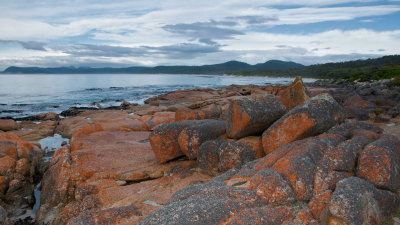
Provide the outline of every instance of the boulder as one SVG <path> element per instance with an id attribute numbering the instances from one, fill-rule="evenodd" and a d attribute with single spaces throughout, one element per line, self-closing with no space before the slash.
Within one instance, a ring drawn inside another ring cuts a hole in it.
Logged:
<path id="1" fill-rule="evenodd" d="M 158 126 L 165 123 L 174 122 L 175 120 L 175 112 L 158 112 L 153 115 L 147 115 L 142 117 L 141 119 L 145 124 L 147 126 L 148 130 L 153 130 Z"/>
<path id="2" fill-rule="evenodd" d="M 390 190 L 395 191 L 400 189 L 400 141 L 396 137 L 389 135 L 383 135 L 381 138 L 367 145 L 361 153 L 358 160 L 357 173 L 358 176 L 375 185 L 381 188 Z"/>
<path id="3" fill-rule="evenodd" d="M 311 98 L 302 104 L 294 108 L 268 128 L 262 135 L 262 141 L 264 150 L 266 154 L 273 152 L 274 150 L 287 143 L 310 136 L 317 135 L 326 131 L 335 125 L 343 122 L 344 118 L 343 108 L 329 95 L 322 94 L 315 97 Z"/>
<path id="4" fill-rule="evenodd" d="M 219 147 L 218 152 L 218 156 L 219 160 L 218 169 L 220 171 L 227 171 L 228 169 L 240 167 L 246 163 L 252 161 L 257 158 L 256 157 L 256 152 L 255 152 L 250 148 L 246 145 L 238 142 L 230 141 L 226 141 L 228 142 L 223 142 Z"/>
<path id="5" fill-rule="evenodd" d="M 273 170 L 267 168 L 257 172 L 257 173 L 253 175 L 249 181 L 249 188 L 255 190 L 260 197 L 266 204 L 274 206 L 281 205 L 285 205 L 296 201 L 295 195 L 293 190 L 290 186 L 286 179 L 282 177 L 279 173 Z"/>
<path id="6" fill-rule="evenodd" d="M 182 130 L 199 122 L 200 121 L 190 120 L 189 121 L 173 122 L 165 124 L 159 125 L 156 129 L 152 131 L 149 137 L 150 143 L 154 153 L 159 162 L 164 163 L 168 161 L 184 155 L 180 148 L 178 140 L 180 134 Z"/>
<path id="7" fill-rule="evenodd" d="M 34 176 L 38 173 L 37 168 L 39 167 L 39 163 L 43 153 L 37 146 L 23 140 L 17 136 L 9 133 L 0 133 L 0 204 L 7 212 L 9 218 L 20 216 L 34 201 L 32 194 L 35 186 L 34 181 Z"/>
<path id="8" fill-rule="evenodd" d="M 314 193 L 319 194 L 323 193 L 329 190 L 334 190 L 337 182 L 343 179 L 354 175 L 354 169 L 357 163 L 358 154 L 364 147 L 366 145 L 373 141 L 373 140 L 365 136 L 356 136 L 351 139 L 345 141 L 341 143 L 335 148 L 328 148 L 325 152 L 323 157 L 317 164 L 314 174 Z"/>
<path id="9" fill-rule="evenodd" d="M 287 109 L 288 110 L 289 110 L 309 99 L 309 97 L 304 86 L 301 76 L 297 76 L 293 82 L 287 87 L 284 89 L 278 94 L 282 103 L 284 104 Z"/>
<path id="10" fill-rule="evenodd" d="M 227 126 L 227 131 L 228 137 L 238 139 L 243 137 L 261 133 L 263 131 L 270 125 L 286 113 L 286 109 L 284 105 L 277 98 L 272 95 L 265 95 L 267 96 L 256 98 L 258 97 L 239 97 L 232 100 L 230 104 L 228 109 Z"/>
<path id="11" fill-rule="evenodd" d="M 325 224 L 328 222 L 329 218 L 329 203 L 332 196 L 332 192 L 330 191 L 326 191 L 326 192 L 319 194 L 313 196 L 313 197 L 308 204 L 309 209 L 310 209 L 313 216 L 316 219 L 321 223 L 319 224 Z"/>
<path id="12" fill-rule="evenodd" d="M 221 114 L 221 110 L 217 105 L 213 104 L 209 105 L 200 109 L 189 109 L 189 108 L 177 110 L 176 112 L 175 119 L 176 121 L 193 120 L 213 119 L 217 119 L 219 118 Z"/>
<path id="13" fill-rule="evenodd" d="M 261 158 L 265 156 L 264 150 L 263 149 L 261 140 L 261 136 L 250 136 L 242 138 L 236 142 L 242 143 L 252 148 L 253 150 L 256 154 L 256 158 Z"/>
<path id="14" fill-rule="evenodd" d="M 367 120 L 372 116 L 370 115 L 375 116 L 376 105 L 374 103 L 364 100 L 360 96 L 356 94 L 347 98 L 343 105 L 347 113 L 347 117 L 352 118 L 354 118 L 360 120 Z"/>
<path id="15" fill-rule="evenodd" d="M 201 123 L 196 123 L 187 127 L 183 129 L 179 135 L 178 139 L 180 150 L 190 159 L 196 159 L 198 150 L 201 144 L 206 141 L 216 139 L 225 134 L 226 122 L 223 120 L 201 120 Z"/>
<path id="16" fill-rule="evenodd" d="M 14 120 L 8 119 L 0 119 L 0 131 L 10 131 L 18 129 L 18 125 Z"/>
<path id="17" fill-rule="evenodd" d="M 396 211 L 400 204 L 400 200 L 398 196 L 392 192 L 378 189 L 375 186 L 360 178 L 354 177 L 349 177 L 338 182 L 329 204 L 329 209 L 332 216 L 344 220 L 348 224 L 362 225 L 363 224 L 377 224 L 389 218 L 390 215 Z"/>
<path id="18" fill-rule="evenodd" d="M 20 129 L 8 132 L 16 135 L 24 140 L 29 141 L 37 141 L 41 139 L 45 138 L 49 136 L 53 136 L 55 128 L 57 125 L 57 121 L 47 120 L 38 122 L 30 121 L 21 121 L 19 124 Z"/>
<path id="19" fill-rule="evenodd" d="M 207 141 L 200 145 L 198 152 L 197 161 L 199 168 L 203 169 L 204 170 L 210 174 L 215 174 L 218 172 L 219 156 L 218 152 L 219 146 L 225 141 L 218 139 L 215 140 Z"/>

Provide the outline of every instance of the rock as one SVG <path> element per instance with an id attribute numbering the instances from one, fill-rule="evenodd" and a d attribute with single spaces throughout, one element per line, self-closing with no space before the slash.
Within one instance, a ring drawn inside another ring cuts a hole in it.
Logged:
<path id="1" fill-rule="evenodd" d="M 216 183 L 209 183 L 205 185 L 199 184 L 181 190 L 174 194 L 171 201 L 166 205 L 143 219 L 139 224 L 144 224 L 148 225 L 153 224 L 220 224 L 227 221 L 231 216 L 245 209 L 260 206 L 260 201 L 252 190 L 223 186 Z"/>
<path id="2" fill-rule="evenodd" d="M 206 107 L 204 107 L 200 109 L 188 109 L 190 108 L 185 109 L 181 109 L 176 111 L 175 119 L 178 123 L 178 121 L 191 120 L 196 120 L 213 119 L 217 119 L 219 118 L 221 114 L 221 110 L 217 105 L 213 104 Z"/>
<path id="3" fill-rule="evenodd" d="M 348 224 L 353 224 L 357 225 L 366 224 L 377 224 L 389 218 L 390 215 L 399 207 L 400 201 L 399 197 L 391 192 L 377 189 L 373 185 L 362 179 L 355 177 L 351 177 L 342 180 L 337 183 L 335 191 L 333 193 L 329 206 L 330 213 L 335 217 L 345 221 Z"/>
<path id="4" fill-rule="evenodd" d="M 53 136 L 55 128 L 57 125 L 57 121 L 48 120 L 39 122 L 29 121 L 22 121 L 19 123 L 20 129 L 8 132 L 16 135 L 24 140 L 29 141 L 37 141 L 41 139 L 45 138 L 49 136 Z"/>
<path id="5" fill-rule="evenodd" d="M 301 76 L 297 76 L 293 82 L 279 93 L 280 99 L 287 109 L 288 110 L 289 110 L 309 99 L 309 97 L 306 92 Z"/>
<path id="6" fill-rule="evenodd" d="M 32 194 L 35 186 L 34 183 L 34 177 L 38 171 L 39 163 L 43 153 L 37 146 L 23 140 L 17 136 L 9 133 L 0 133 L 0 205 L 6 210 L 9 217 L 17 217 L 21 215 L 26 207 L 33 204 L 33 198 Z"/>
<path id="7" fill-rule="evenodd" d="M 262 146 L 261 137 L 259 136 L 250 136 L 243 138 L 237 141 L 240 143 L 242 143 L 252 148 L 253 150 L 256 154 L 256 158 L 261 158 L 265 156 L 265 154 Z"/>
<path id="8" fill-rule="evenodd" d="M 373 140 L 365 136 L 356 136 L 351 139 L 345 141 L 341 143 L 336 147 L 332 148 L 328 148 L 325 152 L 323 157 L 318 163 L 314 173 L 314 193 L 319 194 L 323 193 L 329 190 L 334 190 L 337 182 L 343 179 L 353 175 L 354 171 L 357 161 L 358 154 L 364 147 L 364 146 L 373 141 Z"/>
<path id="9" fill-rule="evenodd" d="M 230 141 L 222 142 L 218 149 L 218 158 L 219 162 L 218 165 L 218 169 L 220 172 L 225 171 L 232 168 L 236 168 L 240 167 L 246 163 L 252 161 L 257 158 L 256 157 L 256 152 L 253 151 L 253 149 L 246 145 L 238 142 Z"/>
<path id="10" fill-rule="evenodd" d="M 6 224 L 7 218 L 7 212 L 1 205 L 0 207 L 0 224 Z"/>
<path id="11" fill-rule="evenodd" d="M 267 168 L 257 172 L 255 175 L 253 175 L 249 181 L 249 188 L 255 190 L 262 200 L 264 200 L 266 204 L 274 206 L 281 205 L 285 205 L 296 201 L 295 195 L 293 190 L 285 179 L 277 172 L 273 170 Z"/>
<path id="12" fill-rule="evenodd" d="M 0 119 L 0 130 L 3 131 L 10 131 L 18 129 L 18 125 L 14 120 L 8 119 Z"/>
<path id="13" fill-rule="evenodd" d="M 180 150 L 190 159 L 196 159 L 198 150 L 201 144 L 209 140 L 216 139 L 225 134 L 226 122 L 222 120 L 201 120 L 200 123 L 196 123 L 187 127 L 183 129 L 179 135 L 178 139 Z"/>
<path id="14" fill-rule="evenodd" d="M 175 112 L 158 112 L 153 115 L 147 115 L 142 117 L 142 120 L 146 125 L 148 129 L 149 130 L 153 130 L 159 125 L 175 121 Z"/>
<path id="15" fill-rule="evenodd" d="M 184 128 L 191 126 L 198 122 L 192 120 L 190 121 L 173 122 L 171 123 L 163 124 L 159 126 L 151 133 L 149 138 L 151 146 L 159 162 L 164 163 L 170 160 L 178 157 L 184 155 L 179 146 L 178 139 L 179 135 Z"/>
<path id="16" fill-rule="evenodd" d="M 344 102 L 344 108 L 345 108 L 349 118 L 355 118 L 359 120 L 367 120 L 371 117 L 370 114 L 375 114 L 376 106 L 374 103 L 367 101 L 363 100 L 359 95 L 354 95 L 350 97 Z"/>
<path id="17" fill-rule="evenodd" d="M 0 175 L 3 176 L 12 177 L 12 175 L 15 171 L 16 161 L 15 159 L 9 156 L 5 156 L 5 157 L 0 158 Z"/>
<path id="18" fill-rule="evenodd" d="M 330 191 L 326 191 L 326 192 L 313 196 L 313 197 L 308 204 L 309 209 L 310 209 L 313 216 L 316 219 L 321 223 L 319 224 L 325 224 L 328 222 L 329 218 L 329 207 L 328 209 L 330 198 L 331 200 L 332 192 Z"/>
<path id="19" fill-rule="evenodd" d="M 167 203 L 174 192 L 191 184 L 208 180 L 208 176 L 199 173 L 194 170 L 195 162 L 191 161 L 175 161 L 161 165 L 157 160 L 148 141 L 149 132 L 126 132 L 89 129 L 79 134 L 74 133 L 71 143 L 71 149 L 66 146 L 56 151 L 42 182 L 42 196 L 41 201 L 42 205 L 38 213 L 37 221 L 50 224 L 83 223 L 97 221 L 102 221 L 107 224 L 118 224 L 122 223 L 135 224 L 144 216 L 151 213 L 162 205 Z"/>
<path id="20" fill-rule="evenodd" d="M 361 153 L 358 160 L 357 173 L 358 176 L 375 185 L 381 188 L 390 190 L 395 191 L 400 189 L 400 141 L 396 137 L 389 135 L 383 135 L 381 138 L 367 145 Z"/>
<path id="21" fill-rule="evenodd" d="M 104 123 L 105 126 L 109 127 L 109 129 L 120 130 L 137 130 L 135 129 L 144 130 L 148 130 L 142 121 L 138 121 L 141 117 L 136 117 L 128 114 L 128 112 L 119 110 L 87 110 L 79 113 L 79 116 L 69 118 L 65 118 L 61 120 L 55 130 L 55 133 L 61 134 L 65 138 L 71 138 L 74 131 L 85 125 L 97 123 L 100 124 Z"/>
<path id="22" fill-rule="evenodd" d="M 264 224 L 269 225 L 282 224 L 286 221 L 290 220 L 294 218 L 294 211 L 291 207 L 285 206 L 274 207 L 266 206 L 261 207 L 245 209 L 236 214 L 233 214 L 233 217 L 229 218 L 225 224 L 233 225 L 246 224 Z"/>
<path id="23" fill-rule="evenodd" d="M 218 150 L 220 145 L 223 143 L 223 140 L 216 139 L 218 140 L 207 141 L 200 145 L 198 152 L 197 162 L 199 167 L 200 168 L 207 171 L 210 174 L 216 174 L 218 170 L 219 158 Z"/>
<path id="24" fill-rule="evenodd" d="M 281 146 L 292 141 L 319 134 L 324 132 L 339 123 L 343 122 L 344 118 L 344 114 L 342 109 L 334 99 L 328 95 L 319 95 L 308 100 L 302 104 L 294 108 L 268 128 L 262 135 L 262 141 L 264 150 L 267 155 Z"/>
<path id="25" fill-rule="evenodd" d="M 53 112 L 47 112 L 49 113 L 45 113 L 32 116 L 21 118 L 20 119 L 20 120 L 29 121 L 41 121 L 50 120 L 55 121 L 59 120 L 59 115 L 57 113 Z"/>
<path id="26" fill-rule="evenodd" d="M 283 104 L 275 97 L 271 95 L 266 96 L 261 98 L 241 97 L 235 99 L 231 101 L 228 111 L 227 126 L 227 131 L 228 137 L 238 139 L 247 136 L 261 133 L 263 131 L 276 120 L 286 113 L 286 110 Z"/>

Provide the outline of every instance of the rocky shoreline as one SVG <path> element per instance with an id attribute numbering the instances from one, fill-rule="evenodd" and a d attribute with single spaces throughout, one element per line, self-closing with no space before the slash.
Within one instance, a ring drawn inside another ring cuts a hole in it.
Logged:
<path id="1" fill-rule="evenodd" d="M 233 224 L 376 224 L 390 220 L 398 212 L 400 183 L 400 87 L 387 87 L 385 82 L 339 84 L 324 80 L 305 85 L 299 76 L 290 86 L 230 86 L 220 90 L 202 89 L 176 91 L 146 100 L 143 106 L 124 103 L 117 109 L 101 110 L 71 109 L 60 114 L 49 113 L 26 118 L 22 121 L 0 119 L 0 224 Z M 58 134 L 69 139 L 54 154 L 50 162 L 41 159 L 45 154 L 53 154 L 40 145 L 39 140 Z M 41 179 L 40 208 L 36 214 L 35 222 L 16 218 L 30 211 L 34 204 L 33 189 Z"/>

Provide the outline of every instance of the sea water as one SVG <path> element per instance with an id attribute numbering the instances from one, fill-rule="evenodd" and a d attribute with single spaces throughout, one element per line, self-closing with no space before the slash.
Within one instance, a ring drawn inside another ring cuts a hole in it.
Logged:
<path id="1" fill-rule="evenodd" d="M 211 88 L 218 88 L 234 84 L 241 85 L 254 84 L 254 85 L 277 84 L 289 84 L 294 78 L 280 78 L 237 76 L 195 75 L 151 74 L 59 74 L 55 75 L 43 74 L 22 75 L 20 74 L 2 74 L 0 77 L 0 117 L 12 117 L 16 118 L 49 112 L 54 112 L 59 113 L 71 107 L 96 107 L 93 103 L 99 103 L 102 108 L 114 106 L 118 106 L 124 101 L 134 103 L 143 104 L 145 99 L 180 89 Z M 303 79 L 304 82 L 312 82 L 314 79 Z"/>

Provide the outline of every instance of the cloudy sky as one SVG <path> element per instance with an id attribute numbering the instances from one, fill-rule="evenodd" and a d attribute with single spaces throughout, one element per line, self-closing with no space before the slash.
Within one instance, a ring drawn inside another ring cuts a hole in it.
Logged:
<path id="1" fill-rule="evenodd" d="M 0 0 L 0 71 L 9 66 L 42 66 L 46 67 L 67 66 L 119 67 L 138 65 L 148 66 L 163 65 L 196 65 L 220 63 L 231 60 L 237 60 L 253 64 L 275 59 L 299 62 L 307 65 L 319 63 L 376 57 L 393 54 L 400 54 L 400 0 L 379 1 L 369 0 L 357 1 L 335 0 L 305 0 L 301 1 L 277 0 L 226 0 L 222 1 L 200 0 L 187 0 L 183 1 L 171 0 L 112 0 Z"/>

